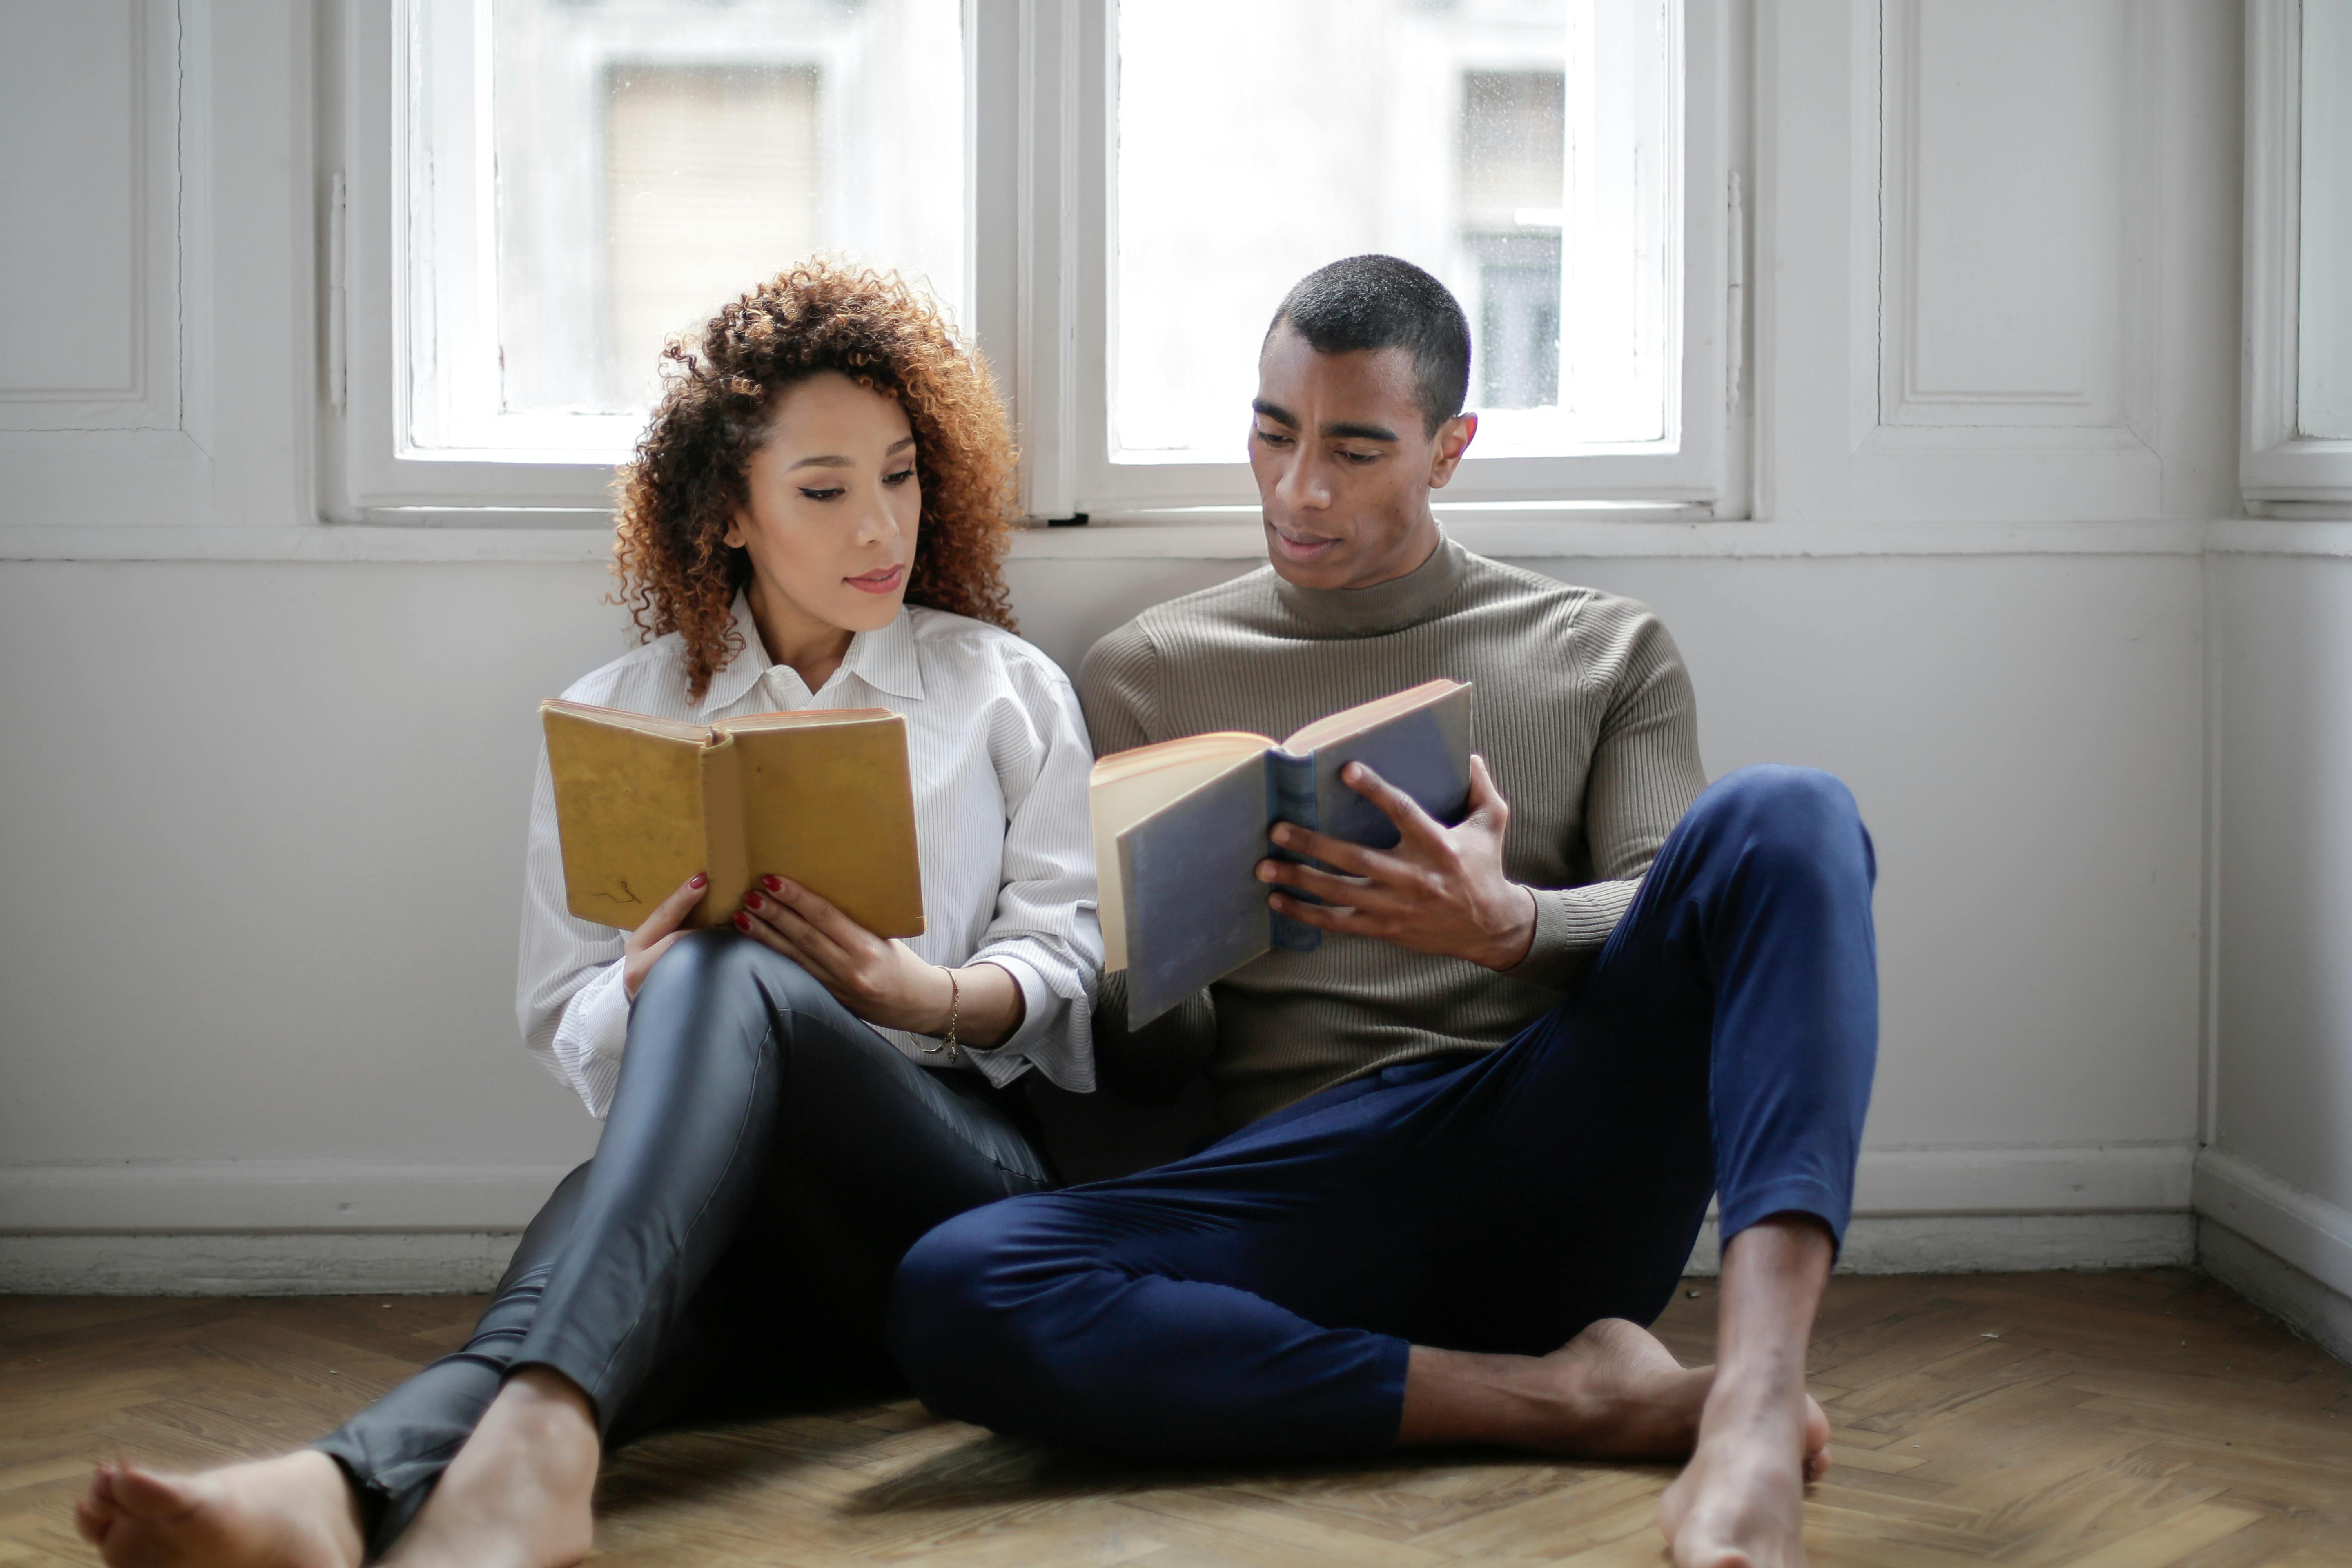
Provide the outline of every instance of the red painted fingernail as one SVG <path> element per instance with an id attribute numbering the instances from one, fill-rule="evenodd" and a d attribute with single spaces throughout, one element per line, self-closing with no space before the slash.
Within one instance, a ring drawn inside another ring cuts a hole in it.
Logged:
<path id="1" fill-rule="evenodd" d="M 699 889 L 708 885 L 708 878 L 706 874 L 698 872 L 689 880 L 689 886 Z"/>
<path id="2" fill-rule="evenodd" d="M 782 879 L 775 876 L 770 875 L 761 877 L 762 885 L 771 892 L 782 892 L 783 885 Z"/>
<path id="3" fill-rule="evenodd" d="M 746 906 L 751 909 L 755 910 L 761 908 L 764 902 L 762 896 L 757 891 L 747 893 L 745 900 Z"/>
<path id="4" fill-rule="evenodd" d="M 738 931 L 750 931 L 751 922 L 749 916 L 740 912 L 732 917 L 732 923 Z"/>

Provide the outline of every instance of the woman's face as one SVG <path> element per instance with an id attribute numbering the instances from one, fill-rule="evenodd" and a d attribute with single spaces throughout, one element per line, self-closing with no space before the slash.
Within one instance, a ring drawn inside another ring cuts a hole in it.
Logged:
<path id="1" fill-rule="evenodd" d="M 748 504 L 738 511 L 725 537 L 726 544 L 748 550 L 770 616 L 780 615 L 805 636 L 827 627 L 852 633 L 887 626 L 900 608 L 917 542 L 921 497 L 911 425 L 897 401 L 829 371 L 791 387 L 778 402 L 767 442 L 753 455 L 748 471 Z"/>

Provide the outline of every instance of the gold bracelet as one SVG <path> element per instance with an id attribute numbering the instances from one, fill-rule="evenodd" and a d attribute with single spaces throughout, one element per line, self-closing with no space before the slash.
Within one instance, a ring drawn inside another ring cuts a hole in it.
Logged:
<path id="1" fill-rule="evenodd" d="M 948 1061 L 954 1062 L 960 1058 L 958 1034 L 960 1013 L 960 987 L 955 969 L 948 968 L 946 972 L 950 983 L 950 1013 L 947 1028 L 939 1045 L 921 1047 L 928 1054 L 944 1054 Z"/>

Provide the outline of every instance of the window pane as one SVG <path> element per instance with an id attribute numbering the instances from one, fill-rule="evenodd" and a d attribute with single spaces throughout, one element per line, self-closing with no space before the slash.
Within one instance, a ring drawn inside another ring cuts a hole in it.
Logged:
<path id="1" fill-rule="evenodd" d="M 2303 21 L 2298 402 L 2299 432 L 2307 437 L 2352 440 L 2352 0 L 2304 0 Z"/>
<path id="2" fill-rule="evenodd" d="M 444 315 L 473 325 L 441 352 L 473 358 L 491 407 L 452 418 L 454 444 L 493 444 L 612 446 L 615 430 L 633 430 L 654 395 L 664 340 L 699 326 L 723 303 L 811 253 L 833 250 L 921 278 L 953 310 L 964 296 L 964 121 L 961 0 L 470 0 L 471 32 L 490 69 L 474 84 L 488 150 L 470 269 L 444 256 L 434 272 L 446 290 L 471 279 L 474 313 L 445 305 Z M 425 85 L 445 124 L 465 113 Z"/>
<path id="3" fill-rule="evenodd" d="M 1285 290 L 1313 268 L 1351 254 L 1383 250 L 1427 267 L 1462 300 L 1475 339 L 1470 403 L 1482 414 L 1479 456 L 1547 455 L 1667 437 L 1670 403 L 1671 20 L 1666 0 L 1126 0 L 1119 5 L 1112 455 L 1122 461 L 1238 460 L 1260 335 Z"/>

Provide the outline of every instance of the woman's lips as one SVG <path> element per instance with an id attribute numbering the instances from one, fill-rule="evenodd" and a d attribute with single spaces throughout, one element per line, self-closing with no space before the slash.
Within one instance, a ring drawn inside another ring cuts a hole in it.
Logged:
<path id="1" fill-rule="evenodd" d="M 878 595 L 896 592 L 903 584 L 906 569 L 901 563 L 883 570 L 844 579 L 848 584 L 863 592 Z"/>

